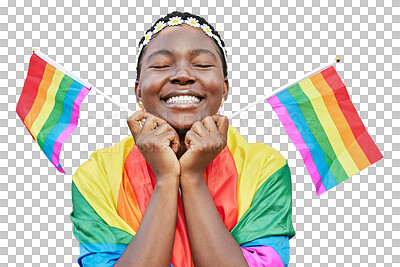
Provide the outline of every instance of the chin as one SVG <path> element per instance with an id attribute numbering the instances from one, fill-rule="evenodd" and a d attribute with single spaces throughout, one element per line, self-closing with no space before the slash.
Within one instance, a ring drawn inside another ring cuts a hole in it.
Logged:
<path id="1" fill-rule="evenodd" d="M 179 133 L 185 133 L 190 130 L 194 122 L 199 121 L 200 121 L 206 116 L 200 116 L 202 115 L 198 113 L 196 114 L 180 114 L 177 116 L 166 116 L 164 119 Z"/>
<path id="2" fill-rule="evenodd" d="M 186 120 L 187 121 L 172 122 L 168 122 L 177 132 L 178 133 L 185 133 L 190 130 L 190 129 L 195 121 L 193 119 L 192 121 Z"/>
<path id="3" fill-rule="evenodd" d="M 180 111 L 176 112 L 164 112 L 166 113 L 158 112 L 162 114 L 157 115 L 166 121 L 179 133 L 185 133 L 190 130 L 194 122 L 199 121 L 200 121 L 206 117 L 206 116 L 211 115 L 208 111 L 200 110 L 196 110 L 198 111 L 190 111 L 184 112 Z M 217 113 L 213 113 L 211 114 L 215 114 Z"/>

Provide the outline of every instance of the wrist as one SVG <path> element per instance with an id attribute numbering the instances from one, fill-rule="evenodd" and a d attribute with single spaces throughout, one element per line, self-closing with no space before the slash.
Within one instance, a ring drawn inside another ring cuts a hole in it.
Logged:
<path id="1" fill-rule="evenodd" d="M 205 181 L 204 172 L 200 173 L 198 172 L 194 172 L 196 173 L 182 173 L 180 177 L 180 184 L 181 188 L 192 186 L 196 187 L 202 184 L 205 184 Z"/>
<path id="2" fill-rule="evenodd" d="M 160 176 L 156 176 L 156 180 L 155 187 L 160 188 L 165 188 L 169 190 L 173 190 L 174 189 L 178 190 L 179 186 L 179 176 L 177 175 L 158 175 Z"/>

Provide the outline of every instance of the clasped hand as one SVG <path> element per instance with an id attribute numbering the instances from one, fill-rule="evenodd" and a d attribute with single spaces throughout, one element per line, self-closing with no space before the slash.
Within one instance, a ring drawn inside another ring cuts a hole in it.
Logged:
<path id="1" fill-rule="evenodd" d="M 186 180 L 189 177 L 202 177 L 206 168 L 212 161 L 225 147 L 227 143 L 228 120 L 226 116 L 217 115 L 207 116 L 203 120 L 195 122 L 185 136 L 184 143 L 187 150 L 178 160 L 176 154 L 181 145 L 179 136 L 173 127 L 164 120 L 149 113 L 144 111 L 137 111 L 128 118 L 127 122 L 137 147 L 149 164 L 155 174 L 158 183 L 164 180 L 179 178 L 184 175 Z M 141 121 L 145 119 L 145 124 L 141 127 Z"/>

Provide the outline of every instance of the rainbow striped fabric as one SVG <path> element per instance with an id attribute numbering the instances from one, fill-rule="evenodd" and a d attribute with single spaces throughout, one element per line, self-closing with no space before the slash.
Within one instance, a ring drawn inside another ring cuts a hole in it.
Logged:
<path id="1" fill-rule="evenodd" d="M 332 66 L 271 97 L 267 100 L 273 107 L 289 136 L 300 152 L 316 188 L 317 196 L 323 193 L 381 159 L 383 156 L 365 128 L 349 96 L 346 88 L 333 66 Z"/>
<path id="2" fill-rule="evenodd" d="M 82 102 L 90 90 L 75 78 L 56 63 L 52 61 L 41 53 L 36 52 L 31 55 L 28 72 L 21 95 L 18 102 L 16 111 L 19 116 L 32 136 L 38 143 L 40 147 L 50 161 L 60 172 L 65 173 L 60 163 L 59 157 L 62 145 L 67 138 L 72 134 L 78 123 L 80 106 Z"/>
<path id="3" fill-rule="evenodd" d="M 279 152 L 264 144 L 249 144 L 231 125 L 228 132 L 228 145 L 210 164 L 205 171 L 205 179 L 211 195 L 223 221 L 228 229 L 241 247 L 244 255 L 250 266 L 287 266 L 289 262 L 289 240 L 294 234 L 291 217 L 292 213 L 292 194 L 290 171 L 286 161 Z M 93 153 L 90 160 L 84 163 L 73 175 L 72 191 L 73 211 L 70 217 L 74 225 L 73 232 L 80 243 L 81 254 L 77 262 L 82 266 L 113 266 L 137 232 L 155 185 L 155 176 L 147 162 L 134 144 L 133 137 L 129 137 L 111 147 L 99 150 Z M 182 204 L 179 198 L 176 232 L 171 266 L 192 267 L 192 260 Z"/>

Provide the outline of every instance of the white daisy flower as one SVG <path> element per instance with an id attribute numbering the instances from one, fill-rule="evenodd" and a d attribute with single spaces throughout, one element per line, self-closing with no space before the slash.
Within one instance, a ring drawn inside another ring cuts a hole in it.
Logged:
<path id="1" fill-rule="evenodd" d="M 208 25 L 205 24 L 201 25 L 202 30 L 208 35 L 208 36 L 213 37 L 213 35 L 211 29 Z"/>
<path id="2" fill-rule="evenodd" d="M 153 33 L 154 34 L 155 34 L 160 31 L 166 26 L 167 26 L 165 22 L 161 21 L 159 22 L 155 25 L 155 27 Z"/>
<path id="3" fill-rule="evenodd" d="M 168 25 L 173 26 L 179 25 L 183 23 L 183 21 L 180 17 L 176 16 L 171 18 L 170 18 L 168 22 Z"/>
<path id="4" fill-rule="evenodd" d="M 218 36 L 213 34 L 212 36 L 217 42 L 219 46 L 223 49 L 222 44 Z"/>
<path id="5" fill-rule="evenodd" d="M 137 51 L 136 58 L 136 67 L 138 65 L 139 61 L 139 57 L 143 48 L 143 43 L 141 44 L 140 45 Z"/>
<path id="6" fill-rule="evenodd" d="M 143 47 L 143 43 L 141 43 L 138 48 L 137 52 L 137 56 L 139 56 L 141 52 Z"/>
<path id="7" fill-rule="evenodd" d="M 144 37 L 145 38 L 143 42 L 143 45 L 146 45 L 150 40 L 153 34 L 150 30 L 149 33 L 148 31 Z"/>
<path id="8" fill-rule="evenodd" d="M 185 22 L 187 24 L 196 28 L 199 28 L 200 26 L 200 25 L 197 19 L 192 17 L 190 17 L 186 19 Z"/>

